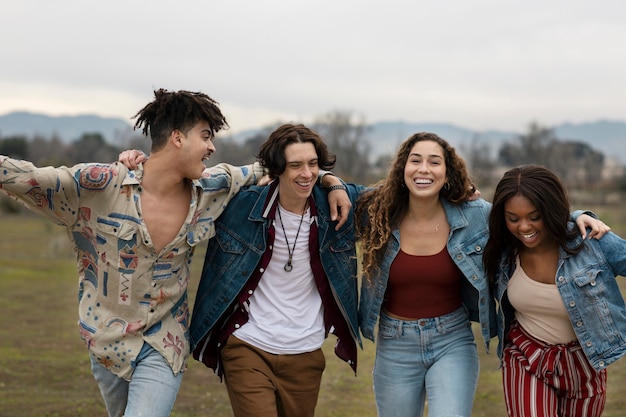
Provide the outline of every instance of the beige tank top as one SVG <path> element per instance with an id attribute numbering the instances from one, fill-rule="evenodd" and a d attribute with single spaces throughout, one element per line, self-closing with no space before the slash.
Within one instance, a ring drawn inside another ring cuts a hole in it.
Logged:
<path id="1" fill-rule="evenodd" d="M 530 335 L 549 344 L 565 344 L 577 339 L 572 326 L 566 309 L 556 285 L 543 283 L 532 280 L 521 267 L 518 256 L 516 260 L 517 267 L 507 286 L 509 300 L 515 311 L 515 318 Z"/>

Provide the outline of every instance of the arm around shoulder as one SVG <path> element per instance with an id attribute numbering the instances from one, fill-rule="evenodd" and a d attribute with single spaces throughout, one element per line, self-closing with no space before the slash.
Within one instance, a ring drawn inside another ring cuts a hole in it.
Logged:
<path id="1" fill-rule="evenodd" d="M 252 164 L 240 166 L 236 166 L 226 163 L 220 163 L 212 167 L 206 168 L 200 181 L 203 185 L 214 189 L 228 187 L 230 191 L 235 193 L 239 191 L 242 187 L 257 184 L 265 173 L 264 167 L 257 161 Z"/>
<path id="2" fill-rule="evenodd" d="M 619 276 L 626 277 L 626 240 L 613 232 L 608 232 L 599 240 L 592 242 L 599 245 L 608 263 L 611 267 L 615 276 Z"/>

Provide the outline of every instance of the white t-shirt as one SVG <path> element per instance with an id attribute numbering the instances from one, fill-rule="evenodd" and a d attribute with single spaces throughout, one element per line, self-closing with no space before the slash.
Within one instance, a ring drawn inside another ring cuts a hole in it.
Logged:
<path id="1" fill-rule="evenodd" d="M 274 222 L 275 238 L 271 259 L 255 291 L 249 299 L 249 321 L 233 333 L 236 337 L 256 347 L 273 354 L 296 354 L 314 351 L 323 345 L 325 334 L 322 301 L 316 286 L 310 263 L 309 238 L 311 218 L 309 208 L 304 216 L 288 212 L 279 205 L 280 215 L 276 214 Z M 292 270 L 288 272 L 283 269 L 289 258 L 289 251 L 293 249 Z M 289 245 L 289 250 L 285 238 L 285 231 Z"/>

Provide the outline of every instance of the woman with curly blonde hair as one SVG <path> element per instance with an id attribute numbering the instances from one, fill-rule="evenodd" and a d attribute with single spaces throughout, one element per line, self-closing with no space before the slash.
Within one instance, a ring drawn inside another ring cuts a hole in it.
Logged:
<path id="1" fill-rule="evenodd" d="M 449 143 L 433 133 L 417 133 L 408 138 L 400 147 L 387 178 L 361 195 L 356 207 L 357 228 L 363 259 L 363 274 L 359 312 L 359 325 L 364 336 L 374 341 L 374 327 L 378 324 L 373 380 L 378 416 L 422 416 L 427 399 L 430 416 L 470 416 L 479 372 L 478 354 L 470 322 L 478 321 L 485 345 L 496 335 L 495 304 L 483 268 L 483 250 L 489 237 L 488 222 L 491 204 L 474 196 L 475 190 L 463 160 Z M 596 229 L 600 223 L 586 215 L 579 217 L 579 228 L 584 231 L 583 220 Z"/>

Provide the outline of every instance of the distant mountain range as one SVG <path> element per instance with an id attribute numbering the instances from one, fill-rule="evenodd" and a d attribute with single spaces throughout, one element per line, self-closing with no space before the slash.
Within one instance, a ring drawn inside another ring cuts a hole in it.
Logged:
<path id="1" fill-rule="evenodd" d="M 38 135 L 47 138 L 55 136 L 65 142 L 71 142 L 79 138 L 85 133 L 100 133 L 109 143 L 113 143 L 118 139 L 133 132 L 130 122 L 119 118 L 110 118 L 93 115 L 65 116 L 50 116 L 42 114 L 26 112 L 13 112 L 0 116 L 0 137 L 24 135 L 30 138 Z"/>
<path id="2" fill-rule="evenodd" d="M 388 154 L 394 155 L 400 143 L 413 134 L 419 132 L 433 132 L 445 139 L 463 155 L 463 149 L 469 149 L 473 144 L 489 146 L 494 157 L 504 142 L 517 140 L 518 136 L 526 134 L 526 132 L 492 130 L 482 131 L 477 131 L 457 126 L 450 123 L 415 123 L 403 121 L 381 121 L 370 125 L 367 134 L 367 138 L 371 145 L 373 157 Z M 588 143 L 592 148 L 601 152 L 608 158 L 613 159 L 620 164 L 626 164 L 626 122 L 616 121 L 599 120 L 594 122 L 575 124 L 567 123 L 556 126 L 547 126 L 553 129 L 555 136 L 561 140 L 570 140 Z M 234 136 L 236 140 L 242 141 L 258 132 L 258 130 L 241 131 Z"/>
<path id="3" fill-rule="evenodd" d="M 0 137 L 23 135 L 30 137 L 39 135 L 47 138 L 56 135 L 62 140 L 68 142 L 78 139 L 85 133 L 100 133 L 108 142 L 118 145 L 132 134 L 132 126 L 128 121 L 118 118 L 107 118 L 94 115 L 64 116 L 58 117 L 26 112 L 14 112 L 0 116 Z M 462 153 L 464 147 L 469 147 L 473 143 L 489 145 L 493 152 L 497 151 L 503 142 L 514 140 L 525 132 L 491 130 L 487 131 L 476 131 L 447 123 L 423 123 L 400 121 L 381 121 L 370 125 L 366 136 L 370 143 L 374 158 L 384 154 L 394 154 L 399 144 L 413 133 L 424 131 L 433 132 L 446 139 Z M 567 123 L 551 127 L 560 140 L 574 140 L 588 143 L 591 147 L 622 164 L 626 164 L 626 121 L 599 120 L 594 122 L 582 123 Z M 262 127 L 244 131 L 231 135 L 234 141 L 242 142 L 261 131 Z"/>

